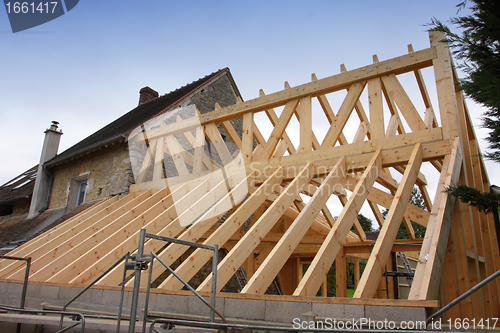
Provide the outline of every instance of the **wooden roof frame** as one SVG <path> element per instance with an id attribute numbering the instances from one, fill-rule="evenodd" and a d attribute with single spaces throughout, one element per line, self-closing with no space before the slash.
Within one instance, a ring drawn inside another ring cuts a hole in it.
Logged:
<path id="1" fill-rule="evenodd" d="M 242 266 L 248 274 L 248 283 L 240 292 L 251 297 L 264 293 L 276 277 L 287 294 L 297 296 L 314 296 L 322 288 L 325 275 L 335 261 L 341 278 L 346 255 L 369 259 L 356 287 L 354 299 L 378 298 L 377 290 L 383 269 L 395 248 L 396 233 L 402 220 L 413 238 L 412 221 L 427 227 L 425 238 L 410 241 L 421 245 L 417 268 L 408 301 L 440 300 L 444 304 L 500 268 L 500 257 L 493 219 L 458 201 L 443 190 L 462 183 L 489 192 L 489 182 L 463 95 L 455 85 L 457 75 L 442 32 L 429 32 L 431 47 L 415 52 L 409 46 L 409 54 L 381 62 L 374 55 L 374 63 L 322 79 L 312 75 L 312 81 L 295 87 L 285 84 L 285 90 L 266 95 L 261 90 L 260 97 L 223 108 L 217 104 L 214 111 L 152 129 L 134 138 L 130 144 L 137 144 L 146 137 L 144 159 L 137 183 L 131 187 L 131 194 L 121 200 L 109 199 L 13 251 L 12 255 L 33 257 L 31 280 L 64 283 L 86 283 L 126 252 L 136 250 L 138 229 L 146 228 L 148 232 L 227 248 L 228 253 L 218 264 L 217 291 L 221 290 L 237 269 Z M 499 315 L 499 279 L 449 312 L 452 318 L 493 318 Z M 368 202 L 381 229 L 371 253 L 367 249 L 369 244 L 356 218 L 363 202 Z M 175 271 L 186 280 L 191 279 L 211 257 L 209 253 L 196 249 Z M 398 75 L 412 72 L 415 76 L 425 108 L 423 118 L 398 80 Z M 172 243 L 165 248 L 158 241 L 150 240 L 145 245 L 145 252 L 154 251 L 169 265 L 188 250 Z M 321 143 L 315 135 L 311 114 L 313 98 L 318 101 L 331 125 Z M 420 69 L 433 67 L 438 98 L 439 122 L 434 110 Z M 422 162 L 430 162 L 440 174 L 435 199 L 431 199 L 426 189 L 427 180 L 421 171 Z M 21 264 L 0 261 L 0 278 L 19 279 L 22 273 Z M 264 112 L 274 127 L 266 140 L 253 118 L 256 112 Z M 300 144 L 295 148 L 285 129 L 294 115 L 300 123 Z M 354 110 L 359 118 L 359 127 L 350 144 L 343 131 Z M 176 178 L 165 180 L 162 171 L 165 154 L 172 158 L 178 173 Z M 330 106 L 327 94 L 347 89 L 347 95 L 336 113 Z M 344 208 L 335 220 L 325 203 L 330 196 L 338 196 Z M 408 203 L 414 185 L 418 187 L 427 206 L 425 210 Z M 121 269 L 115 268 L 99 284 L 116 285 L 120 282 Z M 169 277 L 160 282 L 158 289 L 179 290 L 183 285 Z M 201 148 L 207 139 L 213 145 L 218 159 L 214 159 Z M 205 222 L 185 226 L 179 221 L 188 214 Z M 241 137 L 235 130 L 231 121 L 237 118 L 243 120 Z M 367 114 L 359 98 L 366 88 L 369 106 Z M 202 292 L 210 289 L 211 275 L 196 288 Z M 232 172 L 243 165 L 247 173 L 238 180 Z M 303 276 L 300 258 L 309 258 L 310 265 Z M 233 152 L 225 146 L 228 139 L 240 150 Z M 399 183 L 391 176 L 391 170 L 403 175 Z M 157 264 L 152 279 L 158 278 L 163 271 Z M 245 200 L 234 201 L 243 191 L 249 191 Z M 224 170 L 224 177 L 214 177 L 213 170 Z M 378 206 L 389 209 L 384 220 Z M 275 107 L 284 107 L 278 116 Z M 291 279 L 285 272 L 296 272 Z M 179 134 L 188 142 L 183 146 Z M 310 197 L 304 202 L 300 194 Z M 346 294 L 340 288 L 337 295 Z"/>

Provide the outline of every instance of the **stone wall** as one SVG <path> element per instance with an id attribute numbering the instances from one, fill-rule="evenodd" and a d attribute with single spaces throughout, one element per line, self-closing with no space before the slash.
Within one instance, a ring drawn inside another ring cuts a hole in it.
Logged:
<path id="1" fill-rule="evenodd" d="M 102 199 L 112 195 L 124 194 L 128 193 L 128 188 L 133 182 L 133 178 L 128 151 L 127 143 L 120 143 L 92 153 L 85 156 L 53 168 L 53 182 L 49 204 L 49 208 L 65 207 L 68 202 L 68 197 L 70 193 L 71 181 L 73 178 L 87 176 L 88 178 L 86 192 L 85 202 Z"/>

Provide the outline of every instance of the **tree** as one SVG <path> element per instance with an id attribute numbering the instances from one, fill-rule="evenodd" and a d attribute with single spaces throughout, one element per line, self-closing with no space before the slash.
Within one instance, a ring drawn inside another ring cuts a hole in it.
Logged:
<path id="1" fill-rule="evenodd" d="M 368 218 L 361 214 L 358 214 L 358 220 L 362 228 L 365 232 L 368 232 L 373 231 L 372 220 Z"/>
<path id="2" fill-rule="evenodd" d="M 482 120 L 482 125 L 490 130 L 487 139 L 490 151 L 483 156 L 496 162 L 500 162 L 500 27 L 500 0 L 470 0 L 472 14 L 450 19 L 450 23 L 463 31 L 459 33 L 452 32 L 450 28 L 435 18 L 431 21 L 432 30 L 439 30 L 445 32 L 447 41 L 459 62 L 458 66 L 467 76 L 458 83 L 466 95 L 487 108 Z M 447 188 L 447 192 L 460 198 L 461 202 L 467 202 L 482 211 L 487 212 L 492 211 L 498 202 L 500 196 L 493 196 L 489 193 L 482 193 L 466 186 Z M 457 5 L 459 11 L 467 6 L 467 0 Z"/>
<path id="3" fill-rule="evenodd" d="M 426 207 L 422 196 L 418 188 L 414 187 L 410 196 L 409 203 L 414 205 L 419 208 L 426 209 Z M 423 238 L 425 235 L 426 228 L 423 226 L 413 221 L 411 221 L 415 234 L 415 238 Z M 403 221 L 402 220 L 397 234 L 396 239 L 408 239 L 410 238 Z M 386 209 L 381 212 L 384 218 L 387 216 L 388 210 Z"/>

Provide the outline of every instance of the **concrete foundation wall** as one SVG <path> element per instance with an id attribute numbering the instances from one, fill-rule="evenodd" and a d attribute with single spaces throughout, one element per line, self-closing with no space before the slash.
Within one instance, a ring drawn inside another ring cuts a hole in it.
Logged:
<path id="1" fill-rule="evenodd" d="M 363 304 L 335 304 L 327 303 L 280 301 L 275 299 L 255 299 L 227 298 L 217 297 L 216 307 L 225 317 L 280 323 L 284 325 L 292 325 L 295 317 L 302 321 L 311 320 L 314 315 L 320 320 L 326 318 L 350 320 L 364 318 L 368 318 L 374 321 L 382 321 L 386 320 L 398 322 L 405 321 L 425 321 L 426 311 L 424 307 L 371 305 Z M 168 313 L 185 314 L 203 316 L 209 316 L 209 310 L 195 295 L 170 295 L 152 290 L 149 301 L 149 310 Z M 81 288 L 32 283 L 28 287 L 26 302 L 26 307 L 41 309 L 44 302 L 51 305 L 62 306 L 83 289 Z M 120 299 L 120 288 L 91 288 L 69 307 L 73 308 L 93 310 L 109 313 L 117 313 Z M 22 283 L 0 282 L 0 304 L 19 307 L 22 288 Z M 123 314 L 130 314 L 131 291 L 125 291 Z M 143 309 L 145 302 L 145 293 L 140 293 L 138 309 Z"/>

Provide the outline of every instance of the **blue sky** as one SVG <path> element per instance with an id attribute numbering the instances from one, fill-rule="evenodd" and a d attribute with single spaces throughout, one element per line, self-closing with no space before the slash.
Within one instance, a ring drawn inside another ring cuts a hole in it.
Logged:
<path id="1" fill-rule="evenodd" d="M 44 132 L 53 119 L 59 121 L 63 133 L 60 146 L 60 152 L 137 106 L 139 89 L 147 85 L 164 94 L 221 68 L 229 67 L 244 99 L 256 98 L 261 87 L 267 93 L 283 89 L 283 81 L 289 81 L 292 86 L 307 82 L 314 71 L 319 78 L 337 74 L 341 63 L 352 69 L 371 63 L 373 53 L 383 60 L 405 54 L 409 43 L 417 50 L 429 47 L 428 36 L 423 25 L 435 17 L 444 20 L 456 15 L 457 0 L 384 1 L 207 1 L 126 0 L 82 0 L 73 10 L 55 20 L 29 30 L 12 34 L 5 9 L 0 8 L 0 116 L 2 127 L 0 134 L 0 151 L 3 161 L 0 165 L 0 185 L 38 163 Z M 483 110 L 469 102 L 474 118 L 478 118 Z M 479 136 L 485 136 L 484 132 L 478 128 Z"/>

